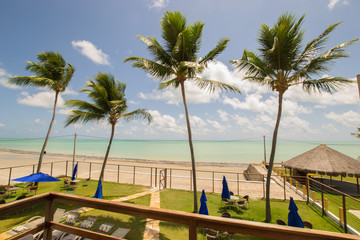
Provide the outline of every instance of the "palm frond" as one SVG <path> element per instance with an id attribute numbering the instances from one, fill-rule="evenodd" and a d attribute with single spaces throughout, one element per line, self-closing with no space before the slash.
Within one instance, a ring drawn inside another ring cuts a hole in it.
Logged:
<path id="1" fill-rule="evenodd" d="M 105 117 L 101 114 L 98 114 L 91 112 L 76 110 L 72 110 L 72 112 L 67 118 L 65 121 L 65 127 L 69 126 L 69 125 L 77 123 L 77 122 L 86 123 L 90 121 L 94 121 L 97 122 L 103 119 Z"/>
<path id="2" fill-rule="evenodd" d="M 9 78 L 9 83 L 12 84 L 20 86 L 28 86 L 41 87 L 45 87 L 49 85 L 49 79 L 35 76 L 29 76 L 31 77 L 25 76 L 16 76 Z"/>
<path id="3" fill-rule="evenodd" d="M 178 80 L 176 79 L 178 78 L 174 78 L 174 79 L 169 80 L 165 82 L 161 82 L 159 85 L 159 89 L 161 90 L 167 88 L 171 86 L 175 88 L 179 87 L 180 84 Z"/>
<path id="4" fill-rule="evenodd" d="M 140 119 L 147 119 L 149 125 L 152 120 L 152 116 L 148 110 L 146 109 L 138 109 L 133 111 L 125 114 L 123 116 L 125 120 L 130 121 Z"/>
<path id="5" fill-rule="evenodd" d="M 159 61 L 160 62 L 165 65 L 170 66 L 173 61 L 172 57 L 167 53 L 154 37 L 144 37 L 140 35 L 136 36 L 147 45 L 150 52 L 155 58 L 155 62 Z"/>
<path id="6" fill-rule="evenodd" d="M 198 62 L 201 64 L 205 64 L 203 65 L 207 66 L 208 62 L 214 60 L 216 56 L 217 56 L 225 50 L 227 46 L 227 44 L 230 40 L 226 38 L 224 39 L 220 39 L 215 47 L 205 56 Z"/>
<path id="7" fill-rule="evenodd" d="M 182 32 L 186 29 L 187 21 L 186 22 L 186 17 L 183 15 L 178 11 L 171 12 L 167 11 L 166 11 L 162 20 L 160 23 L 162 28 L 162 37 L 165 41 L 166 45 L 166 51 L 170 53 L 176 44 L 178 38 L 178 34 Z"/>
<path id="8" fill-rule="evenodd" d="M 317 92 L 319 93 L 326 92 L 331 94 L 336 91 L 343 88 L 346 84 L 352 83 L 352 81 L 348 79 L 340 77 L 325 77 L 327 78 L 323 78 L 315 80 L 306 80 L 301 82 L 304 91 L 310 94 L 312 92 Z"/>
<path id="9" fill-rule="evenodd" d="M 209 91 L 209 92 L 222 91 L 234 91 L 240 93 L 242 92 L 236 87 L 230 84 L 229 84 L 222 82 L 212 80 L 201 78 L 192 78 L 194 79 L 190 79 L 195 82 L 195 83 L 199 88 L 203 90 L 205 89 Z"/>
<path id="10" fill-rule="evenodd" d="M 127 57 L 124 62 L 131 61 L 133 62 L 131 67 L 143 69 L 151 75 L 155 77 L 160 79 L 164 79 L 168 78 L 171 74 L 175 74 L 174 73 L 171 67 L 166 66 L 148 59 L 137 57 Z"/>

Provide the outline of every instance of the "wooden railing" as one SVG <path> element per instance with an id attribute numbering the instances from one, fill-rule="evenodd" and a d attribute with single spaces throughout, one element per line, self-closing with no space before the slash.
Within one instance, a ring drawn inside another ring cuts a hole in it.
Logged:
<path id="1" fill-rule="evenodd" d="M 110 201 L 58 193 L 51 192 L 6 204 L 0 207 L 0 217 L 42 203 L 46 203 L 45 222 L 35 228 L 31 229 L 11 238 L 13 240 L 18 239 L 30 233 L 33 234 L 44 229 L 44 239 L 51 239 L 52 230 L 55 229 L 93 239 L 107 240 L 110 239 L 118 239 L 111 236 L 98 233 L 53 222 L 54 207 L 56 202 L 68 204 L 73 204 L 77 206 L 87 207 L 119 213 L 135 216 L 160 220 L 174 223 L 187 225 L 189 228 L 189 239 L 193 240 L 197 239 L 197 228 L 207 228 L 249 235 L 255 236 L 282 240 L 289 239 L 318 239 L 324 240 L 347 239 L 360 239 L 360 237 L 348 234 L 298 228 L 262 223 L 216 217 L 176 211 L 162 209 Z"/>

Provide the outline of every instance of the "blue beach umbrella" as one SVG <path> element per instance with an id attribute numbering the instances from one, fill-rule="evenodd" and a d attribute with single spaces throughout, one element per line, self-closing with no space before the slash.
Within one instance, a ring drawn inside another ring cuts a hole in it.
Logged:
<path id="1" fill-rule="evenodd" d="M 102 186 L 101 179 L 98 183 L 97 189 L 95 194 L 94 197 L 95 198 L 102 199 L 103 197 Z"/>
<path id="2" fill-rule="evenodd" d="M 226 180 L 225 176 L 223 176 L 223 180 L 222 182 L 223 186 L 222 193 L 221 197 L 225 199 L 230 199 L 230 190 L 229 192 L 228 184 Z"/>
<path id="3" fill-rule="evenodd" d="M 304 226 L 301 218 L 298 213 L 298 209 L 292 197 L 291 196 L 289 205 L 288 222 L 288 226 L 290 226 L 304 228 Z"/>
<path id="4" fill-rule="evenodd" d="M 204 190 L 202 190 L 202 194 L 200 200 L 201 205 L 200 207 L 199 214 L 208 215 L 209 215 L 208 212 L 208 210 L 206 202 L 207 200 L 206 195 Z"/>
<path id="5" fill-rule="evenodd" d="M 76 164 L 73 170 L 71 181 L 75 180 L 76 178 L 76 174 L 78 166 L 78 164 Z"/>
<path id="6" fill-rule="evenodd" d="M 30 175 L 14 179 L 12 179 L 13 181 L 26 182 L 48 182 L 57 181 L 61 181 L 60 179 L 56 178 L 44 173 L 39 172 L 39 173 L 30 174 Z"/>

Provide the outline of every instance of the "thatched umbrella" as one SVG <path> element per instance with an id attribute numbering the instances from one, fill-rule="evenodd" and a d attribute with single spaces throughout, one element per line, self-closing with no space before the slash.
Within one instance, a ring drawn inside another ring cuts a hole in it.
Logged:
<path id="1" fill-rule="evenodd" d="M 360 177 L 360 161 L 354 159 L 333 149 L 329 147 L 324 144 L 320 144 L 319 146 L 295 157 L 289 160 L 284 163 L 284 167 L 287 168 L 299 170 L 304 172 L 313 173 L 326 174 L 331 176 L 335 176 L 339 175 L 346 176 L 346 175 L 351 176 Z"/>

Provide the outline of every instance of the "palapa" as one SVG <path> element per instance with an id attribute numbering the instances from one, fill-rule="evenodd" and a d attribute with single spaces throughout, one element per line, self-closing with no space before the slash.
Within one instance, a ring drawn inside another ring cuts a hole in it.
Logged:
<path id="1" fill-rule="evenodd" d="M 284 167 L 287 168 L 294 169 L 308 173 L 313 173 L 326 174 L 331 176 L 335 176 L 339 175 L 346 176 L 346 175 L 351 176 L 360 177 L 360 161 L 352 158 L 329 147 L 324 144 L 320 144 L 319 146 L 295 157 L 289 160 L 284 163 Z"/>

